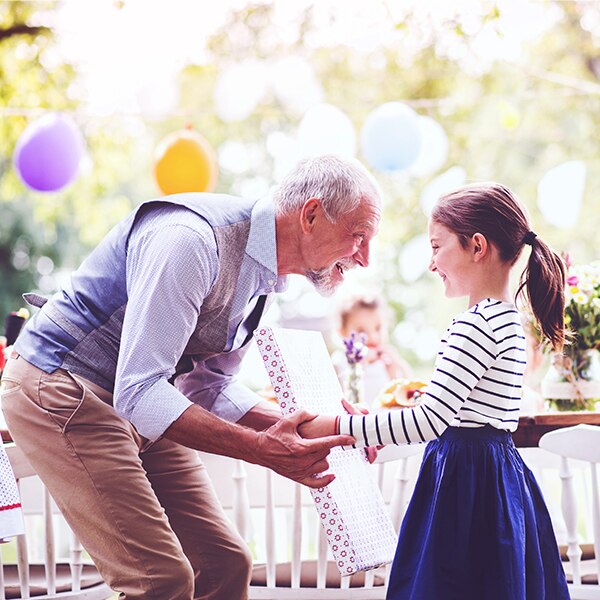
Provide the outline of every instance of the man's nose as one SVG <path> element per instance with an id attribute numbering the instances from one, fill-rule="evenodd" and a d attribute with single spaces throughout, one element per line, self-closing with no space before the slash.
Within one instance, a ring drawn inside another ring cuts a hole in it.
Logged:
<path id="1" fill-rule="evenodd" d="M 369 261 L 370 247 L 368 242 L 363 242 L 354 255 L 354 258 L 358 265 L 362 267 L 366 267 L 369 265 Z"/>

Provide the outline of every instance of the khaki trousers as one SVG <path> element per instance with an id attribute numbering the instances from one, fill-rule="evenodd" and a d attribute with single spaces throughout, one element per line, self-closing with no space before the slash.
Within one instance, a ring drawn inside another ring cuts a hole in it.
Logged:
<path id="1" fill-rule="evenodd" d="M 112 406 L 112 395 L 96 385 L 61 369 L 49 375 L 19 357 L 8 360 L 3 376 L 2 406 L 10 432 L 45 484 L 70 526 L 80 539 L 107 583 L 124 599 L 165 600 L 246 600 L 252 560 L 244 542 L 227 521 L 205 469 L 196 452 L 163 438 L 152 444 L 138 434 L 131 423 L 117 415 Z"/>

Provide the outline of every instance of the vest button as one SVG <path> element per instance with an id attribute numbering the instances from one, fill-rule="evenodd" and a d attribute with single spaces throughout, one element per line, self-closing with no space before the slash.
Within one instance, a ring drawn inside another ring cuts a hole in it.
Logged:
<path id="1" fill-rule="evenodd" d="M 267 282 L 269 286 L 273 286 L 275 282 L 274 281 L 273 279 L 269 279 Z"/>

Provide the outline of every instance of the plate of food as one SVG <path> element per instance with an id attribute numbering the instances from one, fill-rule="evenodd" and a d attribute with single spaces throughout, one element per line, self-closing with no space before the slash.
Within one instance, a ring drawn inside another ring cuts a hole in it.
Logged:
<path id="1" fill-rule="evenodd" d="M 379 395 L 377 399 L 381 408 L 403 408 L 416 406 L 421 400 L 427 383 L 423 381 L 402 378 L 392 380 L 384 390 Z"/>

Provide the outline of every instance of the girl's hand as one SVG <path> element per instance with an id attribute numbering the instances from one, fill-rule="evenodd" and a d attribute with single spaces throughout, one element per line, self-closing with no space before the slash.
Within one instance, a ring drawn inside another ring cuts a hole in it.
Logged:
<path id="1" fill-rule="evenodd" d="M 301 436 L 305 438 L 314 438 L 327 437 L 336 434 L 335 427 L 335 417 L 327 415 L 315 415 L 312 419 L 304 422 L 298 427 L 298 431 Z"/>
<path id="2" fill-rule="evenodd" d="M 368 409 L 357 406 L 348 402 L 344 399 L 342 399 L 342 404 L 347 413 L 353 415 L 363 415 L 369 413 Z M 378 451 L 381 447 L 366 447 L 365 450 L 365 454 L 369 463 L 371 464 L 375 461 L 377 457 Z"/>

